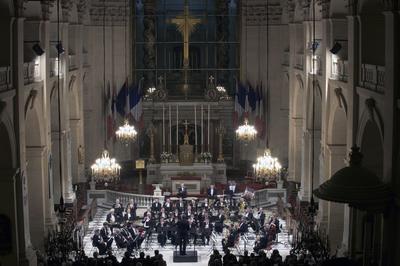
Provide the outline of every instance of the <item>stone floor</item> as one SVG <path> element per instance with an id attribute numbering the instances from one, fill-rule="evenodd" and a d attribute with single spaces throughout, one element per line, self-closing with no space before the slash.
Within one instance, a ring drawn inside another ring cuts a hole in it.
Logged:
<path id="1" fill-rule="evenodd" d="M 167 242 L 167 245 L 162 249 L 157 242 L 156 236 L 154 233 L 148 244 L 145 241 L 142 245 L 143 250 L 146 254 L 153 255 L 155 249 L 158 249 L 163 256 L 167 263 L 167 265 L 194 266 L 207 265 L 209 257 L 213 249 L 212 242 L 210 239 L 210 246 L 199 246 L 193 247 L 193 245 L 189 245 L 187 249 L 196 249 L 198 253 L 198 263 L 173 263 L 173 252 L 176 248 Z M 100 228 L 105 220 L 108 209 L 102 208 L 98 208 L 98 212 L 92 222 L 89 223 L 89 228 L 87 234 L 84 238 L 83 243 L 85 252 L 88 256 L 92 256 L 93 252 L 97 251 L 97 248 L 92 247 L 92 243 L 91 238 L 96 228 Z M 291 247 L 290 246 L 291 236 L 287 233 L 285 221 L 281 219 L 282 231 L 278 236 L 278 242 L 272 245 L 271 249 L 265 250 L 268 256 L 270 255 L 273 249 L 278 249 L 283 258 L 288 255 Z M 255 239 L 255 235 L 250 228 L 250 231 L 247 235 L 247 244 L 241 237 L 238 247 L 231 249 L 232 252 L 237 255 L 241 255 L 246 248 L 249 252 L 249 253 L 253 251 L 253 247 Z M 113 242 L 113 251 L 119 261 L 122 259 L 125 249 L 118 249 Z M 217 236 L 216 239 L 215 248 L 219 250 L 222 255 L 222 236 Z"/>

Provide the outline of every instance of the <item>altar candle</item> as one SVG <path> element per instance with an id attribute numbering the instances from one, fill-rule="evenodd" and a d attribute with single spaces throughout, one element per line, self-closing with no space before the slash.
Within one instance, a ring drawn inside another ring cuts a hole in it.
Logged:
<path id="1" fill-rule="evenodd" d="M 197 152 L 197 118 L 196 109 L 196 105 L 194 105 L 194 116 L 195 122 L 194 120 L 195 130 L 195 148 Z"/>
<path id="2" fill-rule="evenodd" d="M 162 116 L 162 126 L 163 142 L 163 152 L 165 148 L 165 107 L 163 103 Z"/>
<path id="3" fill-rule="evenodd" d="M 209 153 L 210 147 L 210 105 L 208 105 L 208 122 L 207 137 L 207 150 Z"/>
<path id="4" fill-rule="evenodd" d="M 169 104 L 169 152 L 171 152 L 172 140 L 172 129 L 171 114 L 171 104 Z"/>
<path id="5" fill-rule="evenodd" d="M 201 105 L 201 144 L 202 152 L 203 152 L 204 139 L 203 132 L 204 134 L 203 123 L 204 118 L 203 115 L 203 105 Z"/>
<path id="6" fill-rule="evenodd" d="M 176 140 L 177 152 L 178 154 L 178 127 L 179 125 L 178 120 L 178 116 L 179 108 L 178 110 L 178 105 L 177 103 L 176 110 Z"/>

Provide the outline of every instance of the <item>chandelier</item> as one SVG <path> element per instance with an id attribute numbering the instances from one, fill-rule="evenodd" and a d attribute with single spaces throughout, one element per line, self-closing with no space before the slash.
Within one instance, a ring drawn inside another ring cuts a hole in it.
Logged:
<path id="1" fill-rule="evenodd" d="M 239 140 L 244 142 L 246 143 L 251 141 L 254 140 L 257 134 L 257 130 L 255 129 L 253 125 L 249 125 L 247 119 L 244 120 L 244 125 L 239 126 L 237 130 L 236 131 L 236 136 Z"/>
<path id="2" fill-rule="evenodd" d="M 134 126 L 129 125 L 128 121 L 126 120 L 123 126 L 120 126 L 116 132 L 116 135 L 118 139 L 126 145 L 128 145 L 130 142 L 135 140 L 137 135 L 137 131 L 134 128 Z"/>
<path id="3" fill-rule="evenodd" d="M 282 167 L 277 158 L 271 156 L 271 152 L 268 148 L 264 153 L 264 155 L 257 158 L 257 163 L 253 165 L 256 177 L 260 178 L 265 177 L 271 179 L 276 179 L 278 178 L 281 171 Z"/>
<path id="4" fill-rule="evenodd" d="M 103 150 L 101 157 L 95 160 L 95 162 L 91 167 L 92 172 L 92 176 L 94 177 L 96 182 L 110 182 L 119 180 L 119 178 L 121 166 L 117 163 L 115 158 L 110 158 L 107 150 Z"/>

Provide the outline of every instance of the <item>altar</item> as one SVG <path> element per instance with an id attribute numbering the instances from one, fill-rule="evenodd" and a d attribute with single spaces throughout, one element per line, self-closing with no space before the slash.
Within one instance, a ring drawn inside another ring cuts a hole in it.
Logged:
<path id="1" fill-rule="evenodd" d="M 226 165 L 223 163 L 196 163 L 196 162 L 191 165 L 182 165 L 179 163 L 171 163 L 151 164 L 147 165 L 147 174 L 146 183 L 151 184 L 158 183 L 163 184 L 163 188 L 166 189 L 176 195 L 177 186 L 183 183 L 187 186 L 189 195 L 200 194 L 201 191 L 206 189 L 212 183 L 227 183 L 226 170 Z"/>

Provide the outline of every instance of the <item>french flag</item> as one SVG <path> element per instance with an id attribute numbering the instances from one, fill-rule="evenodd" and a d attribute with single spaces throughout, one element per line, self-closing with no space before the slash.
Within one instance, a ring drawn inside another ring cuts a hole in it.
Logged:
<path id="1" fill-rule="evenodd" d="M 128 114 L 127 110 L 127 106 L 129 106 L 129 91 L 128 82 L 126 79 L 120 90 L 116 98 L 116 100 L 115 107 L 117 112 L 123 117 L 124 117 Z"/>
<path id="2" fill-rule="evenodd" d="M 132 116 L 138 128 L 143 128 L 144 124 L 143 115 L 143 95 L 142 84 L 140 80 L 138 85 L 134 85 L 130 90 L 129 97 L 129 105 L 130 113 Z"/>

